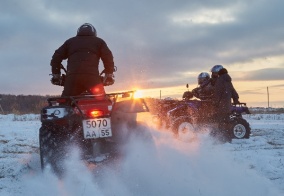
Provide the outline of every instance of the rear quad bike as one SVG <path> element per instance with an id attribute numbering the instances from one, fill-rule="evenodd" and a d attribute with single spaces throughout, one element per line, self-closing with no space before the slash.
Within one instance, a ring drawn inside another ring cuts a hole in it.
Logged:
<path id="1" fill-rule="evenodd" d="M 250 137 L 251 129 L 249 123 L 242 117 L 242 113 L 251 114 L 246 106 L 246 103 L 232 104 L 232 108 L 231 112 L 222 123 L 226 125 L 225 128 L 220 129 L 220 124 L 215 121 L 212 115 L 212 106 L 209 101 L 205 101 L 185 99 L 180 101 L 178 105 L 174 108 L 168 111 L 167 114 L 168 121 L 170 121 L 170 128 L 173 132 L 177 138 L 184 139 L 187 137 L 189 139 L 194 138 L 196 134 L 199 130 L 206 129 L 211 129 L 211 135 L 223 139 L 221 140 L 230 141 L 233 139 L 246 139 Z"/>
<path id="2" fill-rule="evenodd" d="M 87 161 L 96 163 L 114 156 L 119 152 L 121 145 L 125 143 L 134 131 L 137 125 L 136 118 L 138 112 L 148 112 L 148 108 L 143 99 L 138 99 L 133 97 L 134 91 L 123 92 L 108 94 L 104 97 L 100 97 L 92 95 L 86 95 L 66 97 L 56 97 L 48 99 L 48 106 L 41 109 L 41 119 L 42 125 L 39 131 L 40 155 L 41 166 L 44 170 L 48 164 L 51 168 L 59 176 L 63 174 L 64 168 L 64 162 L 69 155 L 71 146 L 77 146 L 80 150 L 82 159 Z"/>
<path id="3" fill-rule="evenodd" d="M 40 154 L 41 168 L 44 169 L 49 165 L 53 171 L 59 176 L 64 175 L 64 161 L 70 156 L 70 148 L 76 146 L 80 151 L 81 159 L 89 162 L 96 163 L 105 160 L 112 160 L 117 154 L 121 153 L 121 148 L 133 134 L 151 139 L 151 135 L 145 129 L 141 129 L 141 125 L 136 121 L 137 113 L 142 112 L 148 112 L 149 110 L 143 98 L 138 99 L 134 97 L 135 90 L 124 92 L 112 93 L 98 96 L 92 95 L 87 92 L 78 96 L 62 97 L 55 97 L 47 99 L 48 105 L 41 110 L 41 119 L 42 125 L 39 131 Z M 61 74 L 60 81 L 55 85 L 64 86 L 65 74 Z M 103 83 L 103 76 L 104 70 L 100 75 Z M 62 64 L 61 67 L 66 73 L 66 70 Z"/>

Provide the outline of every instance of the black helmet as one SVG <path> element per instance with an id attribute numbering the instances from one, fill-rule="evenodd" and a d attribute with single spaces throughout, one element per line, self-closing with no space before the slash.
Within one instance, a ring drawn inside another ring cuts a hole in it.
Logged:
<path id="1" fill-rule="evenodd" d="M 204 82 L 209 80 L 210 78 L 210 77 L 209 73 L 205 72 L 201 72 L 198 76 L 198 84 L 200 85 L 204 83 Z"/>
<path id="2" fill-rule="evenodd" d="M 97 36 L 97 34 L 96 30 L 92 24 L 88 23 L 85 23 L 79 27 L 77 31 L 77 35 L 82 36 Z"/>
<path id="3" fill-rule="evenodd" d="M 218 73 L 221 69 L 225 68 L 221 65 L 216 65 L 212 67 L 211 70 L 212 73 Z"/>

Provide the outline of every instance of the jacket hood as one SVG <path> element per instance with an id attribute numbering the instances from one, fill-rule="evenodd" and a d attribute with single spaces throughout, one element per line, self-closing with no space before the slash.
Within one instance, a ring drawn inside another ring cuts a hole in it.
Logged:
<path id="1" fill-rule="evenodd" d="M 229 77 L 227 69 L 223 68 L 218 72 L 220 78 L 221 76 L 222 80 L 229 82 L 233 81 L 232 80 L 230 76 Z"/>
<path id="2" fill-rule="evenodd" d="M 227 73 L 220 75 L 219 78 L 224 81 L 229 82 L 233 81 L 232 80 L 229 74 Z"/>

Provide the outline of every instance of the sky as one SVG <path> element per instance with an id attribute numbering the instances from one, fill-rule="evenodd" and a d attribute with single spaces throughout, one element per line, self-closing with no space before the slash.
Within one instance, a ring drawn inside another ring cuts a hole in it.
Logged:
<path id="1" fill-rule="evenodd" d="M 265 106 L 284 107 L 284 13 L 282 9 L 284 5 L 284 0 L 239 0 L 235 1 L 217 0 L 157 0 L 153 1 L 147 0 L 142 1 L 134 0 L 82 0 L 2 0 L 0 4 L 0 23 L 1 27 L 0 36 L 0 94 L 49 95 L 59 95 L 62 91 L 62 87 L 50 85 L 51 72 L 50 61 L 55 50 L 71 37 L 75 36 L 79 26 L 86 22 L 94 25 L 100 38 L 104 39 L 114 55 L 114 62 L 118 69 L 115 75 L 116 81 L 114 85 L 106 88 L 107 92 L 137 89 L 144 89 L 145 96 L 159 98 L 171 97 L 180 99 L 186 88 L 185 86 L 188 82 L 190 90 L 197 86 L 197 77 L 200 72 L 209 72 L 214 65 L 220 64 L 227 68 L 242 102 L 247 102 L 249 106 Z M 101 62 L 100 66 L 102 71 L 103 67 Z"/>

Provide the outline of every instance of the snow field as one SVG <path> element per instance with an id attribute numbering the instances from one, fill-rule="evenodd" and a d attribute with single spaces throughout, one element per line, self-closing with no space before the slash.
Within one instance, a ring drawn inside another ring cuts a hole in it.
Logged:
<path id="1" fill-rule="evenodd" d="M 221 196 L 236 195 L 251 195 L 270 196 L 284 195 L 284 115 L 248 115 L 244 117 L 251 123 L 252 135 L 249 140 L 235 140 L 231 143 L 215 145 L 206 132 L 199 135 L 195 141 L 188 143 L 174 139 L 170 133 L 164 130 L 156 130 L 150 126 L 145 128 L 153 135 L 154 145 L 149 142 L 135 138 L 125 146 L 126 156 L 113 163 L 95 166 L 91 169 L 79 160 L 78 150 L 74 149 L 72 157 L 66 162 L 67 174 L 65 178 L 60 180 L 49 171 L 41 172 L 40 166 L 38 144 L 38 130 L 41 125 L 37 115 L 25 115 L 21 116 L 9 115 L 0 115 L 0 195 L 105 195 L 217 195 Z"/>

